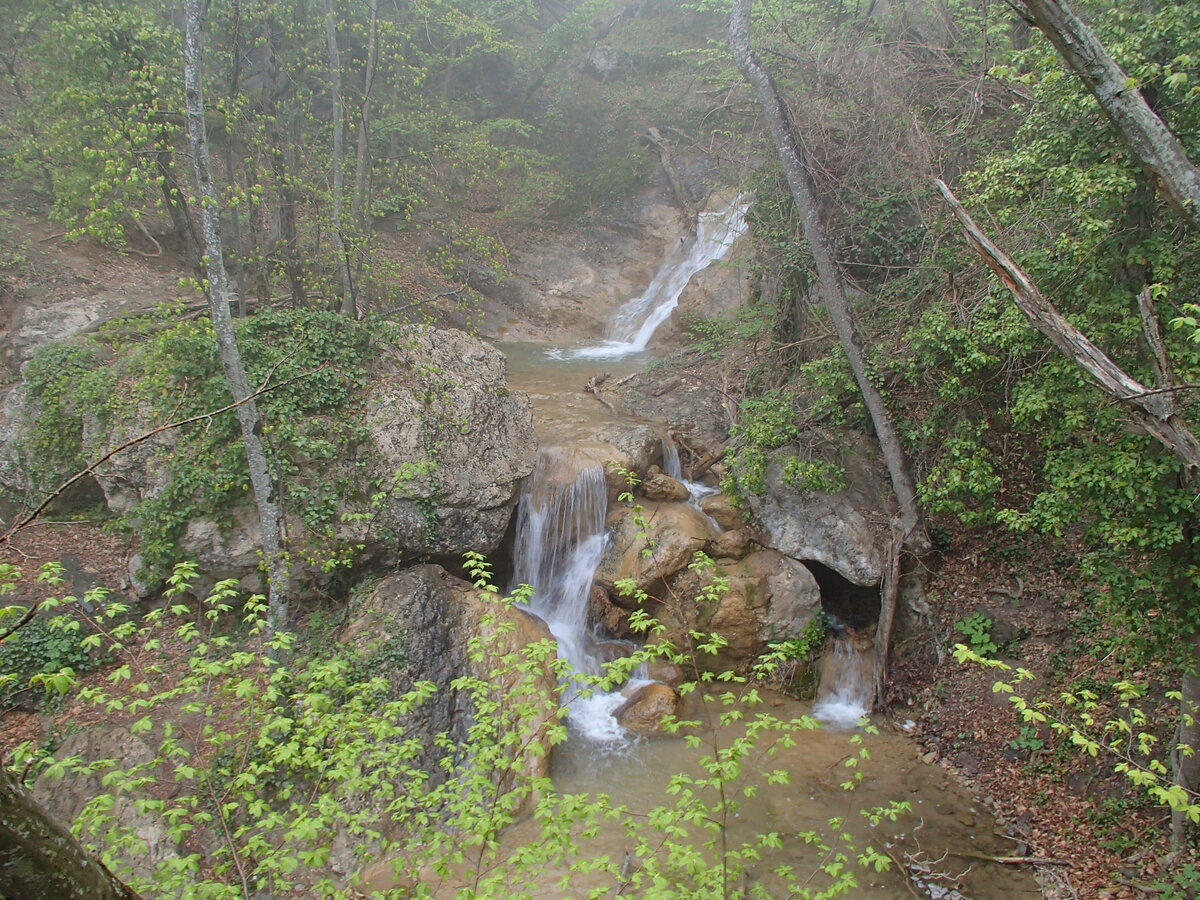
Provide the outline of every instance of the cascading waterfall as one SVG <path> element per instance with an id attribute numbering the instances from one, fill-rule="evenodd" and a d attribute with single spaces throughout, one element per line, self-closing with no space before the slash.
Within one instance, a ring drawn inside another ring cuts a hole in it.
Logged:
<path id="1" fill-rule="evenodd" d="M 527 608 L 545 621 L 559 645 L 559 653 L 577 674 L 598 675 L 612 654 L 613 641 L 603 639 L 589 624 L 589 596 L 596 568 L 605 549 L 605 523 L 607 508 L 607 489 L 602 467 L 591 462 L 575 472 L 569 455 L 555 448 L 543 449 L 519 501 L 514 552 L 514 586 L 527 583 L 535 589 Z M 564 699 L 569 708 L 568 721 L 575 730 L 594 741 L 616 741 L 625 734 L 611 714 L 625 699 L 620 693 L 581 692 L 575 680 L 567 680 Z"/>
<path id="2" fill-rule="evenodd" d="M 745 214 L 749 207 L 749 200 L 740 196 L 723 211 L 698 215 L 696 233 L 672 250 L 645 291 L 629 301 L 619 310 L 610 326 L 608 339 L 597 345 L 569 351 L 553 351 L 552 355 L 564 358 L 619 358 L 645 350 L 654 332 L 670 315 L 677 305 L 680 296 L 694 275 L 727 255 L 733 244 L 747 229 Z"/>

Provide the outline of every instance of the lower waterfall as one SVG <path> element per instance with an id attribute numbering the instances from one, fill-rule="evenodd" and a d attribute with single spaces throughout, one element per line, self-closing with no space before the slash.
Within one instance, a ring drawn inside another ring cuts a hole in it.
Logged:
<path id="1" fill-rule="evenodd" d="M 535 589 L 527 609 L 545 621 L 558 643 L 560 657 L 568 662 L 573 672 L 582 675 L 600 675 L 606 662 L 620 654 L 621 644 L 600 634 L 589 623 L 589 600 L 594 574 L 604 552 L 606 540 L 607 488 L 602 466 L 588 460 L 581 465 L 569 453 L 557 448 L 543 448 L 519 501 L 515 539 L 513 587 L 526 583 Z M 589 691 L 575 678 L 564 684 L 564 701 L 569 709 L 568 722 L 572 729 L 591 741 L 612 742 L 624 739 L 624 732 L 611 713 L 626 700 L 622 694 Z"/>

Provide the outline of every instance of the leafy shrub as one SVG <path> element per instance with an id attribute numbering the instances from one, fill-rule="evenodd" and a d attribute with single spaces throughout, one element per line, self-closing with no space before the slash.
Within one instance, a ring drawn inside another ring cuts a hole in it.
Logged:
<path id="1" fill-rule="evenodd" d="M 954 624 L 955 630 L 964 635 L 970 648 L 978 654 L 985 654 L 995 653 L 998 649 L 991 636 L 993 621 L 983 613 L 975 613 Z"/>

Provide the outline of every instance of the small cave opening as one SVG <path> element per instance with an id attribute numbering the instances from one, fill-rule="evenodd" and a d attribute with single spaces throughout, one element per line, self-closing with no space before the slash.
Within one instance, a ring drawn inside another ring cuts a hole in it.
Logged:
<path id="1" fill-rule="evenodd" d="M 872 627 L 878 621 L 881 609 L 880 589 L 878 585 L 864 586 L 855 584 L 830 567 L 814 560 L 803 560 L 804 564 L 814 576 L 820 590 L 823 609 L 830 618 L 843 626 L 856 630 Z"/>

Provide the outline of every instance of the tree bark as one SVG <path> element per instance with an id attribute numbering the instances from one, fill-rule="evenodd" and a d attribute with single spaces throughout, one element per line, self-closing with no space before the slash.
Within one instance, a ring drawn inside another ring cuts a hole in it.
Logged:
<path id="1" fill-rule="evenodd" d="M 340 284 L 341 312 L 356 318 L 356 311 L 344 239 L 342 221 L 342 206 L 344 190 L 345 138 L 340 55 L 338 46 L 337 25 L 332 0 L 324 0 L 325 22 L 330 80 L 333 135 L 331 218 L 332 241 Z"/>
<path id="2" fill-rule="evenodd" d="M 1111 56 L 1103 44 L 1064 0 L 1017 0 L 1031 22 L 1042 31 L 1093 95 L 1134 156 L 1192 227 L 1200 230 L 1200 171 L 1191 163 L 1178 140 Z"/>
<path id="3" fill-rule="evenodd" d="M 243 154 L 235 152 L 235 147 L 239 142 L 236 136 L 239 129 L 231 117 L 236 113 L 241 88 L 240 83 L 242 48 L 241 41 L 241 0 L 232 0 L 233 22 L 230 86 L 230 106 L 226 119 L 225 157 L 227 182 L 233 183 L 236 176 L 235 156 L 239 159 Z M 235 275 L 237 286 L 237 308 L 239 317 L 245 317 L 247 313 L 245 260 L 246 256 L 240 209 L 235 203 L 229 211 L 234 245 Z"/>
<path id="4" fill-rule="evenodd" d="M 288 128 L 281 127 L 277 101 L 279 74 L 277 66 L 275 46 L 276 37 L 274 24 L 268 16 L 263 23 L 263 36 L 267 59 L 264 66 L 263 105 L 272 170 L 279 198 L 280 239 L 284 272 L 293 306 L 300 307 L 306 302 L 300 263 L 295 208 L 295 192 L 292 186 L 291 168 L 288 163 L 287 147 L 293 142 Z"/>
<path id="5" fill-rule="evenodd" d="M 102 863 L 87 852 L 68 830 L 54 820 L 15 782 L 4 767 L 0 765 L 0 896 L 23 900 L 60 900 L 65 897 L 83 900 L 139 900 L 138 895 L 112 875 Z"/>
<path id="6" fill-rule="evenodd" d="M 274 633 L 287 623 L 288 563 L 283 552 L 280 510 L 270 476 L 266 454 L 260 435 L 261 420 L 250 389 L 234 333 L 229 307 L 226 275 L 219 232 L 219 204 L 213 180 L 208 150 L 201 79 L 202 52 L 201 35 L 202 18 L 200 0 L 186 0 L 185 61 L 185 98 L 190 142 L 201 207 L 206 254 L 209 305 L 221 361 L 235 401 L 239 403 L 238 416 L 260 523 L 261 540 L 268 579 L 268 631 Z"/>
<path id="7" fill-rule="evenodd" d="M 356 268 L 358 274 L 355 301 L 355 314 L 363 314 L 370 305 L 370 293 L 367 287 L 367 280 L 362 277 L 363 255 L 368 249 L 371 241 L 371 228 L 369 210 L 370 172 L 370 123 L 372 99 L 378 55 L 378 0 L 370 0 L 370 4 L 367 55 L 363 81 L 363 94 L 357 133 L 355 171 L 351 215 L 356 231 L 358 262 Z"/>
<path id="8" fill-rule="evenodd" d="M 832 321 L 868 411 L 887 467 L 899 510 L 896 525 L 901 546 L 910 557 L 921 557 L 929 547 L 915 487 L 905 453 L 882 396 L 870 379 L 864 346 L 847 299 L 844 282 L 817 205 L 816 183 L 786 107 L 772 77 L 753 52 L 749 34 L 752 0 L 734 0 L 729 29 L 729 49 L 740 72 L 754 87 L 800 217 L 804 238 L 811 248 L 817 272 L 817 288 Z M 901 568 L 897 551 L 894 577 L 885 577 L 881 586 L 881 618 L 877 628 L 875 644 L 875 706 L 883 705 L 891 634 Z"/>

